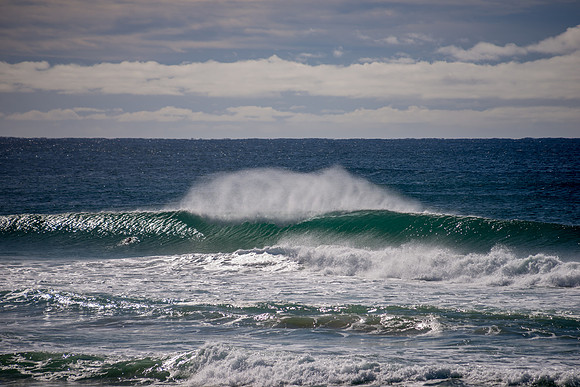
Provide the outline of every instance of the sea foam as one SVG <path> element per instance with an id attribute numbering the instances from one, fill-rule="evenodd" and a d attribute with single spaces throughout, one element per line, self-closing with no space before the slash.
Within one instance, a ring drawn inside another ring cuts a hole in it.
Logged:
<path id="1" fill-rule="evenodd" d="M 490 285 L 499 285 L 565 287 L 580 287 L 580 264 L 576 262 L 564 262 L 559 257 L 540 253 L 521 257 L 505 247 L 497 246 L 486 253 L 459 253 L 447 248 L 423 245 L 412 243 L 394 247 L 388 247 L 374 250 L 343 245 L 310 244 L 306 242 L 289 241 L 273 249 L 273 253 L 279 255 L 282 249 L 284 256 L 297 262 L 308 270 L 319 271 L 329 275 L 350 276 L 381 279 L 392 278 L 408 280 L 439 281 L 447 281 L 461 283 L 478 283 Z"/>
<path id="2" fill-rule="evenodd" d="M 301 173 L 271 168 L 253 169 L 214 175 L 205 179 L 193 186 L 179 204 L 180 209 L 211 218 L 223 220 L 248 220 L 265 219 L 279 221 L 290 221 L 337 211 L 375 210 L 388 210 L 402 212 L 417 212 L 422 210 L 420 204 L 351 174 L 339 166 L 309 173 Z"/>
<path id="3" fill-rule="evenodd" d="M 535 370 L 518 371 L 498 364 L 492 368 L 488 368 L 470 365 L 451 365 L 444 362 L 429 365 L 423 364 L 407 365 L 380 358 L 364 356 L 318 356 L 307 353 L 294 353 L 287 351 L 265 351 L 241 349 L 222 344 L 209 343 L 198 351 L 174 356 L 167 359 L 164 363 L 164 368 L 172 370 L 175 378 L 183 379 L 188 378 L 188 383 L 193 386 L 259 385 L 264 386 L 297 385 L 421 385 L 481 385 L 577 385 L 580 377 L 577 372 L 571 372 L 562 367 L 558 367 L 549 371 Z"/>

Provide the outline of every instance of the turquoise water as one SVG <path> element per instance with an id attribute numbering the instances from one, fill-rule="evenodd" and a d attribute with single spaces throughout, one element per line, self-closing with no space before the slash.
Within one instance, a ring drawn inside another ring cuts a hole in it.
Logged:
<path id="1" fill-rule="evenodd" d="M 0 144 L 0 268 L 4 278 L 0 286 L 0 383 L 11 385 L 294 385 L 580 385 L 580 141 L 575 139 L 471 140 L 185 140 L 20 139 L 2 138 Z"/>

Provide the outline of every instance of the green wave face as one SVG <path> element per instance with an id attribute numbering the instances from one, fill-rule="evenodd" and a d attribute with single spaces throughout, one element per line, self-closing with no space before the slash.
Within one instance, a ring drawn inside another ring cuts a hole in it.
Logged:
<path id="1" fill-rule="evenodd" d="M 322 235 L 352 238 L 361 247 L 365 244 L 371 247 L 397 246 L 408 243 L 416 243 L 441 246 L 468 251 L 480 252 L 489 250 L 495 246 L 499 245 L 517 249 L 531 250 L 544 249 L 551 251 L 563 250 L 580 252 L 580 227 L 515 220 L 498 220 L 467 216 L 458 216 L 422 213 L 414 214 L 385 211 L 359 211 L 312 219 L 291 227 L 291 229 L 305 232 L 319 231 Z"/>
<path id="2" fill-rule="evenodd" d="M 383 210 L 363 211 L 333 213 L 285 224 L 272 221 L 225 221 L 213 220 L 183 211 L 152 212 L 146 211 L 124 212 L 75 213 L 49 215 L 25 214 L 0 217 L 0 244 L 6 254 L 30 253 L 36 249 L 40 253 L 51 253 L 60 254 L 77 249 L 86 253 L 99 254 L 140 254 L 144 255 L 159 254 L 210 252 L 231 252 L 241 249 L 261 248 L 289 240 L 308 240 L 310 244 L 346 244 L 360 248 L 377 249 L 411 243 L 444 247 L 464 252 L 485 252 L 497 245 L 528 253 L 551 253 L 569 255 L 577 257 L 580 250 L 580 227 L 515 220 L 498 220 L 474 217 L 417 213 L 401 213 Z"/>
<path id="3" fill-rule="evenodd" d="M 128 212 L 67 213 L 63 214 L 24 214 L 4 216 L 0 217 L 0 243 L 6 255 L 36 254 L 52 256 L 80 255 L 97 256 L 133 254 L 154 254 L 179 249 L 180 244 L 193 246 L 204 237 L 194 226 L 187 221 L 188 215 L 171 212 L 159 212 L 135 211 Z"/>

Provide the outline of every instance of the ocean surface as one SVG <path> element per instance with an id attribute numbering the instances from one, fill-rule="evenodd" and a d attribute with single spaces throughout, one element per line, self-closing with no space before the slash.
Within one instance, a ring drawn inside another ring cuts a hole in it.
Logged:
<path id="1" fill-rule="evenodd" d="M 32 139 L 0 138 L 0 384 L 18 386 L 145 385 L 238 386 L 580 386 L 580 139 L 462 140 L 238 140 Z"/>

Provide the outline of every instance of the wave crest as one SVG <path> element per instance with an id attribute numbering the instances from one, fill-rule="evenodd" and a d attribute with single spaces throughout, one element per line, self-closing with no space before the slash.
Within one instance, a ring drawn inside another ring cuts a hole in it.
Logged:
<path id="1" fill-rule="evenodd" d="M 339 211 L 376 210 L 388 210 L 400 212 L 421 212 L 420 205 L 363 179 L 356 177 L 339 167 L 334 167 L 311 173 L 302 173 L 270 168 L 254 169 L 215 175 L 193 186 L 179 204 L 181 210 L 185 210 L 206 217 L 223 220 L 249 220 L 264 219 L 288 221 Z"/>

